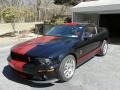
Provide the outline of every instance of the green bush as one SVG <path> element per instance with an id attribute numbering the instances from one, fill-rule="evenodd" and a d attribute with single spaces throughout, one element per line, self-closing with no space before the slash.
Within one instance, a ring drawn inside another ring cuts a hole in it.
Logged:
<path id="1" fill-rule="evenodd" d="M 3 11 L 2 15 L 6 23 L 7 21 L 7 23 L 10 22 L 14 21 L 18 14 L 17 13 L 17 9 L 14 7 L 5 7 L 3 10 Z"/>

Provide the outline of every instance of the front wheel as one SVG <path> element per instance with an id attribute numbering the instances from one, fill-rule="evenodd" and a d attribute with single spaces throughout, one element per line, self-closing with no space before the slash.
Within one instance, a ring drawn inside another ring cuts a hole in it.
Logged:
<path id="1" fill-rule="evenodd" d="M 67 55 L 63 60 L 61 63 L 60 67 L 59 68 L 59 73 L 58 73 L 60 81 L 66 82 L 67 81 L 71 79 L 74 74 L 76 66 L 76 61 L 74 56 L 72 55 Z"/>
<path id="2" fill-rule="evenodd" d="M 108 48 L 108 41 L 106 40 L 104 40 L 101 47 L 100 53 L 97 55 L 101 56 L 105 56 L 107 52 Z"/>

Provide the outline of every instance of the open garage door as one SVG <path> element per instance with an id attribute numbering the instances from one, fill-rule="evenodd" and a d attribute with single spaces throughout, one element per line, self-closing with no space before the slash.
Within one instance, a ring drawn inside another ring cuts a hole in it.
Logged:
<path id="1" fill-rule="evenodd" d="M 100 20 L 99 25 L 102 27 L 106 27 L 109 31 L 110 37 L 113 38 L 119 37 L 120 39 L 120 14 L 107 14 L 103 15 L 100 15 Z"/>
<path id="2" fill-rule="evenodd" d="M 104 15 L 100 15 L 99 25 L 102 27 L 106 27 L 109 31 L 110 39 L 111 44 L 115 44 L 120 45 L 120 14 L 106 14 Z"/>

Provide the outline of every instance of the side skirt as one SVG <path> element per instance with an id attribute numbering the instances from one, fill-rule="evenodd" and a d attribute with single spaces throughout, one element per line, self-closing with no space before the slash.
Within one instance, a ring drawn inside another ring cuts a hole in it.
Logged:
<path id="1" fill-rule="evenodd" d="M 81 66 L 82 65 L 88 61 L 92 58 L 98 53 L 99 53 L 100 49 L 100 48 L 98 48 L 93 51 L 85 55 L 79 59 L 77 61 L 77 67 Z"/>

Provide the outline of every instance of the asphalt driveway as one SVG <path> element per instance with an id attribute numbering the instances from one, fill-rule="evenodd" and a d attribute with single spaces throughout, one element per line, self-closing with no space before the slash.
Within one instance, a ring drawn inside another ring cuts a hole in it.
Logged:
<path id="1" fill-rule="evenodd" d="M 17 77 L 12 71 L 7 64 L 7 60 L 6 59 L 9 54 L 10 49 L 11 45 L 9 47 L 9 45 L 6 47 L 0 47 L 0 90 L 38 90 L 36 89 L 45 90 L 120 90 L 120 45 L 109 45 L 109 50 L 107 55 L 103 57 L 95 57 L 93 58 L 89 61 L 83 65 L 78 68 L 75 73 L 74 77 L 68 82 L 63 83 L 57 82 L 49 84 L 35 84 L 28 82 L 25 81 Z"/>

